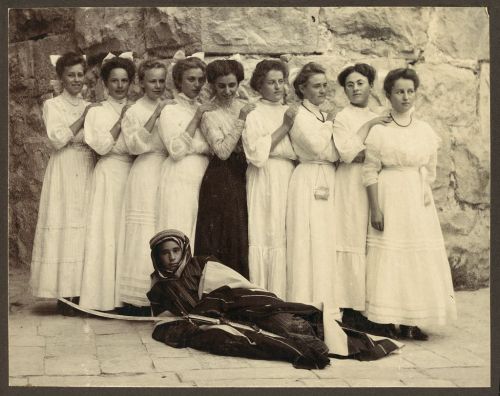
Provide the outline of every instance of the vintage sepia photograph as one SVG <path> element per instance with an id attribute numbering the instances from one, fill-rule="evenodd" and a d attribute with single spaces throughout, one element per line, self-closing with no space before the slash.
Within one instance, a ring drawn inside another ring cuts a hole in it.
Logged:
<path id="1" fill-rule="evenodd" d="M 346 7 L 49 7 L 8 9 L 8 359 L 8 387 L 161 388 L 321 388 L 446 388 L 488 388 L 499 385 L 491 375 L 490 270 L 490 16 L 487 7 Z"/>

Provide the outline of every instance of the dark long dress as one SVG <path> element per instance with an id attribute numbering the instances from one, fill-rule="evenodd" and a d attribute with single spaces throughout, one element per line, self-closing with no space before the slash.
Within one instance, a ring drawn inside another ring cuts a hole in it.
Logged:
<path id="1" fill-rule="evenodd" d="M 194 255 L 212 255 L 248 279 L 249 275 L 248 266 L 248 236 L 246 186 L 246 181 L 245 177 L 247 165 L 246 159 L 239 142 L 227 160 L 222 160 L 214 155 L 208 166 L 201 184 L 195 237 L 196 243 Z"/>

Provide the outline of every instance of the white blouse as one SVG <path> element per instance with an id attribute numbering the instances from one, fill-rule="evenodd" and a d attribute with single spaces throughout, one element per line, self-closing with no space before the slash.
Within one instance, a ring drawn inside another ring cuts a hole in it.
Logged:
<path id="1" fill-rule="evenodd" d="M 119 101 L 109 96 L 108 99 L 102 102 L 101 106 L 94 107 L 89 110 L 85 119 L 84 132 L 84 140 L 95 152 L 102 156 L 108 153 L 121 154 L 126 154 L 128 153 L 122 132 L 115 141 L 110 132 L 118 120 L 122 110 L 126 103 L 126 99 Z"/>
<path id="2" fill-rule="evenodd" d="M 357 132 L 361 126 L 373 118 L 377 117 L 377 114 L 373 112 L 368 108 L 361 108 L 350 104 L 336 114 L 333 127 L 333 133 L 335 146 L 339 153 L 342 161 L 346 163 L 351 163 L 358 153 L 364 150 L 365 146 L 357 134 Z"/>
<path id="3" fill-rule="evenodd" d="M 271 102 L 261 98 L 256 104 L 256 108 L 248 114 L 245 124 L 245 128 L 242 135 L 243 145 L 246 155 L 247 161 L 257 167 L 263 167 L 269 157 L 278 157 L 293 160 L 297 158 L 291 143 L 288 134 L 278 143 L 271 152 L 271 145 L 272 141 L 271 136 L 274 131 L 280 127 L 283 121 L 283 117 L 288 107 L 278 102 Z"/>
<path id="4" fill-rule="evenodd" d="M 244 121 L 238 119 L 239 113 L 244 103 L 237 99 L 232 102 L 231 106 L 227 107 L 220 106 L 216 110 L 204 113 L 202 119 L 200 128 L 204 136 L 209 144 L 212 151 L 222 160 L 226 160 L 235 149 L 240 138 L 244 127 Z"/>
<path id="5" fill-rule="evenodd" d="M 335 148 L 333 140 L 333 125 L 332 121 L 326 121 L 326 114 L 317 107 L 306 99 L 298 109 L 293 125 L 289 133 L 292 141 L 293 147 L 300 161 L 324 161 L 335 162 L 340 158 Z M 319 119 L 317 115 L 321 115 Z M 324 123 L 320 119 L 324 119 Z"/>
<path id="6" fill-rule="evenodd" d="M 161 139 L 169 154 L 175 160 L 179 160 L 190 154 L 207 154 L 210 152 L 208 144 L 198 128 L 192 138 L 185 130 L 194 116 L 196 111 L 200 104 L 196 99 L 190 99 L 185 95 L 181 93 L 176 98 L 177 103 L 165 106 L 159 118 L 159 132 Z"/>
<path id="7" fill-rule="evenodd" d="M 76 120 L 80 118 L 89 102 L 86 101 L 79 97 L 73 97 L 64 90 L 59 96 L 46 100 L 43 105 L 43 120 L 46 127 L 47 134 L 50 142 L 53 147 L 58 150 L 66 146 L 69 142 L 78 143 L 83 143 L 83 128 L 74 135 L 70 127 Z"/>
<path id="8" fill-rule="evenodd" d="M 425 171 L 424 177 L 426 182 L 430 184 L 436 179 L 437 149 L 439 145 L 440 139 L 431 127 L 424 121 L 413 119 L 410 126 L 402 128 L 391 124 L 388 126 L 377 125 L 372 128 L 365 142 L 367 148 L 363 168 L 363 185 L 368 186 L 378 182 L 378 175 L 383 167 L 412 167 L 419 168 L 421 172 Z"/>
<path id="9" fill-rule="evenodd" d="M 122 133 L 129 153 L 133 155 L 138 155 L 149 152 L 153 152 L 166 153 L 165 147 L 159 135 L 158 128 L 158 119 L 150 133 L 144 126 L 150 118 L 156 108 L 158 103 L 152 101 L 144 95 L 133 105 L 127 110 L 122 120 Z"/>

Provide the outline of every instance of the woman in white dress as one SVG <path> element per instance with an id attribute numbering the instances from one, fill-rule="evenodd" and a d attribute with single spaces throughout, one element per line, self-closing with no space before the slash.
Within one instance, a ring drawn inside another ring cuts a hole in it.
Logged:
<path id="1" fill-rule="evenodd" d="M 379 324 L 380 334 L 396 333 L 394 324 L 400 324 L 400 337 L 425 340 L 429 337 L 418 326 L 433 324 L 445 324 L 448 320 L 457 318 L 451 274 L 440 226 L 430 186 L 436 175 L 437 150 L 440 139 L 427 123 L 414 117 L 412 110 L 419 82 L 416 72 L 410 69 L 397 69 L 389 72 L 384 82 L 384 90 L 392 106 L 390 117 L 393 122 L 372 127 L 366 142 L 366 155 L 363 171 L 363 183 L 367 187 L 370 205 L 371 226 L 368 231 L 367 248 L 366 308 L 365 313 L 370 320 Z"/>
<path id="2" fill-rule="evenodd" d="M 128 152 L 121 130 L 121 121 L 128 107 L 127 102 L 128 89 L 135 74 L 135 66 L 131 60 L 117 57 L 105 61 L 100 71 L 101 78 L 109 94 L 102 106 L 91 109 L 86 118 L 84 128 L 84 140 L 100 156 L 93 173 L 85 243 L 85 253 L 80 303 L 82 307 L 101 310 L 111 310 L 115 308 L 115 271 L 119 226 L 124 193 L 128 175 L 134 159 Z"/>
<path id="3" fill-rule="evenodd" d="M 286 235 L 285 226 L 288 185 L 294 166 L 295 155 L 288 135 L 293 119 L 287 106 L 283 104 L 284 87 L 289 73 L 284 63 L 276 60 L 263 60 L 257 64 L 250 82 L 251 87 L 260 93 L 262 98 L 257 101 L 255 110 L 248 114 L 242 136 L 244 151 L 249 164 L 246 175 L 248 215 L 249 260 L 249 271 L 250 281 L 276 294 L 281 298 L 285 298 L 286 288 Z"/>
<path id="4" fill-rule="evenodd" d="M 80 294 L 84 249 L 85 227 L 87 200 L 91 176 L 95 161 L 94 153 L 83 141 L 83 126 L 88 110 L 98 104 L 90 104 L 82 99 L 79 95 L 82 89 L 86 64 L 82 56 L 72 52 L 65 54 L 58 59 L 56 65 L 56 72 L 62 83 L 63 91 L 60 95 L 44 102 L 43 109 L 43 118 L 49 140 L 54 149 L 50 157 L 45 174 L 41 195 L 38 218 L 32 254 L 30 287 L 34 296 L 50 298 L 70 297 L 76 303 Z M 74 311 L 64 304 L 58 303 L 59 310 L 65 315 L 74 315 Z"/>
<path id="5" fill-rule="evenodd" d="M 326 99 L 327 80 L 324 67 L 312 61 L 303 67 L 293 83 L 297 96 L 303 100 L 297 110 L 293 125 L 289 133 L 293 147 L 300 162 L 293 172 L 289 185 L 286 223 L 287 245 L 287 300 L 304 303 L 322 304 L 323 312 L 333 320 L 341 317 L 335 297 L 336 252 L 335 243 L 334 193 L 335 181 L 335 163 L 339 158 L 333 139 L 333 113 L 327 114 L 318 108 Z"/>
<path id="6" fill-rule="evenodd" d="M 358 63 L 344 69 L 338 76 L 338 80 L 350 102 L 346 107 L 336 114 L 333 128 L 333 134 L 336 148 L 340 156 L 341 161 L 336 171 L 335 182 L 335 191 L 336 255 L 335 292 L 336 300 L 343 311 L 343 321 L 354 325 L 359 322 L 360 326 L 364 321 L 359 312 L 365 309 L 365 273 L 366 241 L 368 225 L 368 198 L 366 190 L 362 182 L 362 169 L 364 158 L 364 141 L 369 130 L 363 127 L 367 122 L 376 118 L 377 114 L 371 111 L 368 104 L 376 73 L 375 69 L 366 63 Z"/>
<path id="7" fill-rule="evenodd" d="M 190 57 L 176 62 L 172 70 L 172 76 L 175 87 L 179 93 L 176 97 L 176 104 L 171 104 L 165 107 L 161 114 L 159 121 L 159 130 L 161 138 L 170 155 L 162 165 L 158 197 L 156 230 L 177 229 L 186 234 L 194 244 L 199 191 L 202 179 L 209 161 L 209 146 L 199 129 L 199 125 L 204 112 L 213 108 L 212 104 L 200 105 L 198 97 L 206 79 L 206 64 L 197 57 Z"/>
<path id="8" fill-rule="evenodd" d="M 166 78 L 166 69 L 164 64 L 156 60 L 146 60 L 139 67 L 138 72 L 139 82 L 145 94 L 127 110 L 122 121 L 122 132 L 129 154 L 138 155 L 131 167 L 125 191 L 117 257 L 117 300 L 136 307 L 145 307 L 142 313 L 148 313 L 149 303 L 146 294 L 150 286 L 150 280 L 149 276 L 151 272 L 148 242 L 151 236 L 155 234 L 156 224 L 156 201 L 161 167 L 166 158 L 167 154 L 158 132 L 158 119 L 166 102 L 160 98 L 164 91 Z"/>

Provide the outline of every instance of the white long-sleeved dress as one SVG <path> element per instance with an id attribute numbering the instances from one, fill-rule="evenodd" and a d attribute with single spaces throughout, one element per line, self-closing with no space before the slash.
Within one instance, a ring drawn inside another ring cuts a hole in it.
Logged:
<path id="1" fill-rule="evenodd" d="M 361 311 L 365 309 L 365 273 L 366 241 L 368 225 L 368 214 L 369 210 L 367 193 L 362 181 L 362 163 L 352 163 L 353 159 L 366 148 L 356 133 L 362 125 L 378 115 L 367 108 L 360 108 L 350 104 L 336 115 L 333 127 L 334 142 L 340 156 L 341 161 L 336 171 L 335 186 L 335 197 L 334 201 L 335 209 L 337 265 L 336 263 L 335 286 L 336 299 L 340 307 L 353 309 Z"/>
<path id="2" fill-rule="evenodd" d="M 243 145 L 246 157 L 249 164 L 247 171 L 248 236 L 249 240 L 249 269 L 250 281 L 284 298 L 286 291 L 286 235 L 285 222 L 289 180 L 294 169 L 294 162 L 296 158 L 288 134 L 271 150 L 271 135 L 282 123 L 284 114 L 288 107 L 280 103 L 274 103 L 261 98 L 257 103 L 255 110 L 248 114 L 242 136 Z"/>
<path id="3" fill-rule="evenodd" d="M 194 252 L 195 240 L 195 231 L 198 208 L 198 199 L 201 182 L 209 162 L 208 156 L 210 151 L 208 144 L 198 128 L 192 137 L 185 131 L 200 103 L 195 99 L 190 99 L 182 93 L 177 96 L 177 104 L 168 105 L 163 109 L 159 121 L 159 132 L 162 140 L 170 155 L 162 165 L 158 195 L 157 214 L 157 231 L 168 229 L 176 229 L 183 232 L 189 238 L 191 246 Z"/>
<path id="4" fill-rule="evenodd" d="M 379 232 L 370 225 L 368 232 L 366 271 L 366 306 L 365 313 L 370 320 L 380 323 L 397 323 L 407 325 L 444 324 L 447 320 L 456 318 L 456 311 L 451 274 L 438 217 L 432 197 L 430 185 L 435 178 L 439 138 L 427 123 L 414 119 L 410 126 L 405 128 L 396 126 L 374 126 L 366 139 L 366 155 L 363 171 L 363 182 L 365 186 L 378 183 L 378 202 L 384 217 L 384 230 Z M 423 204 L 427 193 L 430 201 L 428 205 Z"/>
<path id="5" fill-rule="evenodd" d="M 291 178 L 289 187 L 286 224 L 287 238 L 287 300 L 302 303 L 322 304 L 324 312 L 338 319 L 340 314 L 335 298 L 336 272 L 335 224 L 334 209 L 335 168 L 334 163 L 339 157 L 334 145 L 332 121 L 326 121 L 326 113 L 320 113 L 319 108 L 305 99 L 297 113 L 290 134 L 291 141 L 300 163 L 295 169 Z M 322 188 L 329 190 L 322 198 L 317 196 Z M 318 114 L 322 114 L 323 118 L 318 119 Z"/>
<path id="6" fill-rule="evenodd" d="M 122 132 L 129 154 L 138 155 L 131 168 L 127 181 L 122 212 L 117 260 L 117 300 L 137 306 L 149 306 L 146 294 L 150 287 L 150 275 L 153 268 L 151 263 L 149 241 L 156 232 L 156 206 L 161 167 L 167 157 L 167 153 L 158 132 L 158 119 L 151 132 L 145 129 L 145 125 L 155 110 L 157 103 L 144 96 L 128 109 L 122 121 Z"/>
<path id="7" fill-rule="evenodd" d="M 71 297 L 80 295 L 88 197 L 91 176 L 95 163 L 95 156 L 91 149 L 83 143 L 83 128 L 75 136 L 69 127 L 82 115 L 88 103 L 84 99 L 72 97 L 65 90 L 61 95 L 43 102 L 43 118 L 49 140 L 55 151 L 51 154 L 45 173 L 40 200 L 38 218 L 32 254 L 30 286 L 34 295 L 38 297 Z"/>
<path id="8" fill-rule="evenodd" d="M 90 109 L 85 120 L 84 138 L 87 143 L 95 152 L 101 156 L 95 167 L 92 179 L 89 209 L 85 242 L 85 254 L 80 305 L 87 308 L 102 310 L 111 310 L 120 303 L 115 300 L 116 266 L 119 227 L 121 219 L 123 199 L 127 179 L 134 158 L 129 154 L 122 134 L 120 133 L 115 141 L 110 131 L 117 121 L 126 102 L 109 97 L 101 106 Z"/>

